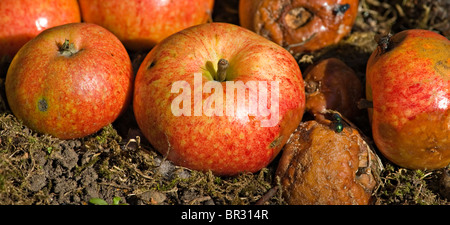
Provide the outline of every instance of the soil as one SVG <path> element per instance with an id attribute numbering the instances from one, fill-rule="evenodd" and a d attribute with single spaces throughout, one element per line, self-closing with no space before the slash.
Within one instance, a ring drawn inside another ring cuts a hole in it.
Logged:
<path id="1" fill-rule="evenodd" d="M 279 157 L 274 160 L 269 166 L 254 174 L 244 173 L 234 177 L 218 177 L 209 172 L 203 173 L 174 165 L 154 150 L 141 134 L 135 122 L 131 108 L 115 122 L 95 134 L 80 139 L 62 140 L 43 134 L 36 133 L 26 127 L 11 114 L 5 97 L 4 82 L 8 65 L 4 62 L 0 68 L 0 205 L 32 205 L 60 205 L 65 204 L 84 205 L 98 203 L 99 198 L 108 204 L 153 205 L 247 205 L 254 204 L 268 192 L 274 194 L 269 199 L 264 198 L 263 204 L 277 205 L 286 204 L 276 180 L 274 176 Z M 395 33 L 405 29 L 418 28 L 433 30 L 450 38 L 450 27 L 448 17 L 450 2 L 445 0 L 361 0 L 357 20 L 350 35 L 336 45 L 311 54 L 302 54 L 294 55 L 303 71 L 310 64 L 326 57 L 337 57 L 348 64 L 364 83 L 366 61 L 376 46 L 374 39 L 375 34 Z M 431 204 L 450 205 L 450 168 L 432 171 L 412 170 L 397 167 L 381 157 L 385 168 L 382 174 L 382 185 L 374 192 L 375 204 Z M 238 24 L 238 0 L 216 0 L 214 12 L 212 16 L 212 20 Z M 129 52 L 136 71 L 147 52 Z M 370 127 L 366 117 L 356 124 L 370 138 Z M 304 120 L 311 119 L 311 116 L 305 115 Z"/>

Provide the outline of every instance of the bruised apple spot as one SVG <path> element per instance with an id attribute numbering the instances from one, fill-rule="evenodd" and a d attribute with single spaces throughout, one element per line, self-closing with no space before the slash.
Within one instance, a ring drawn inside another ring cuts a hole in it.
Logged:
<path id="1" fill-rule="evenodd" d="M 156 65 L 156 61 L 152 61 L 147 68 L 147 69 L 151 69 L 152 68 Z"/>
<path id="2" fill-rule="evenodd" d="M 448 75 L 444 72 L 450 70 L 450 67 L 448 61 L 446 63 L 444 60 L 440 60 L 437 62 L 436 63 L 434 67 L 435 71 L 441 75 L 442 77 L 446 78 L 447 76 Z"/>
<path id="3" fill-rule="evenodd" d="M 48 109 L 48 104 L 46 99 L 45 98 L 41 98 L 38 102 L 37 104 L 38 108 L 38 110 L 42 112 L 46 112 Z"/>
<path id="4" fill-rule="evenodd" d="M 436 112 L 432 113 L 424 113 L 417 115 L 412 119 L 405 122 L 399 130 L 385 123 L 379 125 L 379 129 L 380 135 L 384 141 L 378 144 L 384 145 L 387 150 L 382 153 L 390 160 L 397 164 L 407 168 L 416 169 L 435 169 L 447 166 L 450 162 L 450 129 L 450 110 L 445 113 Z M 413 151 L 412 149 L 418 149 Z"/>
<path id="5" fill-rule="evenodd" d="M 274 139 L 275 140 L 271 142 L 269 146 L 269 148 L 274 148 L 278 147 L 281 143 L 283 139 L 283 136 L 282 135 L 278 137 Z"/>
<path id="6" fill-rule="evenodd" d="M 380 130 L 378 131 L 381 137 L 386 140 L 390 140 L 393 136 L 395 136 L 397 132 L 395 130 L 394 126 L 391 125 L 387 123 L 381 123 L 378 128 Z"/>

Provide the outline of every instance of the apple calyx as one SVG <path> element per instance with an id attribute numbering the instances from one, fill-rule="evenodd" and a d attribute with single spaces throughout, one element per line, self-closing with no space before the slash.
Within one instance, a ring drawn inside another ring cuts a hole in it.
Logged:
<path id="1" fill-rule="evenodd" d="M 69 57 L 77 53 L 78 51 L 75 47 L 74 43 L 70 43 L 68 39 L 65 39 L 64 43 L 63 44 L 59 46 L 59 53 L 63 56 Z"/>
<path id="2" fill-rule="evenodd" d="M 218 62 L 218 66 L 216 79 L 214 80 L 221 82 L 225 81 L 226 79 L 226 70 L 227 70 L 229 66 L 229 62 L 225 59 L 220 59 Z"/>
<path id="3" fill-rule="evenodd" d="M 321 84 L 315 81 L 311 80 L 310 81 L 306 81 L 305 84 L 305 94 L 307 95 L 311 95 L 319 91 L 320 85 Z"/>
<path id="4" fill-rule="evenodd" d="M 302 7 L 297 7 L 299 8 L 294 8 L 288 11 L 284 18 L 285 22 L 289 28 L 293 29 L 294 30 L 299 28 L 305 25 L 312 19 L 313 15 L 313 14 L 306 9 Z"/>

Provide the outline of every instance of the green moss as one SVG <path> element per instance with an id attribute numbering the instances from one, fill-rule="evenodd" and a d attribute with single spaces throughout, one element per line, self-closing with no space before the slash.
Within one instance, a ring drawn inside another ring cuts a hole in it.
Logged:
<path id="1" fill-rule="evenodd" d="M 0 174 L 0 192 L 4 191 L 5 189 L 5 177 L 4 176 Z"/>
<path id="2" fill-rule="evenodd" d="M 430 186 L 430 180 L 437 179 L 436 171 L 410 170 L 404 168 L 400 168 L 387 162 L 385 169 L 382 175 L 382 180 L 383 182 L 376 195 L 378 198 L 378 204 L 403 204 L 426 205 L 440 204 L 444 201 L 434 192 Z"/>

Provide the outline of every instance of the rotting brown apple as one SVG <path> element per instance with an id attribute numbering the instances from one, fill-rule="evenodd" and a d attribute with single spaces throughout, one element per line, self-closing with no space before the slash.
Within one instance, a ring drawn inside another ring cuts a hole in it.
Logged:
<path id="1" fill-rule="evenodd" d="M 334 110 L 340 112 L 343 116 L 352 121 L 355 121 L 357 116 L 361 115 L 362 110 L 358 108 L 357 103 L 363 96 L 363 87 L 361 82 L 353 70 L 342 61 L 336 58 L 328 58 L 319 61 L 307 68 L 304 73 L 305 77 L 306 107 L 306 111 L 314 115 L 318 122 L 326 122 L 325 116 L 328 112 L 328 110 Z"/>
<path id="2" fill-rule="evenodd" d="M 317 0 L 313 1 L 301 0 L 246 0 L 239 3 L 239 12 L 240 22 L 242 26 L 251 30 L 295 53 L 309 52 L 317 50 L 338 42 L 349 33 L 356 19 L 359 0 Z"/>
<path id="3" fill-rule="evenodd" d="M 383 169 L 382 163 L 373 150 L 362 137 L 358 130 L 352 127 L 344 127 L 342 132 L 336 132 L 335 128 L 317 122 L 314 120 L 301 123 L 288 142 L 285 147 L 277 168 L 276 175 L 280 180 L 283 195 L 288 204 L 295 205 L 345 205 L 349 204 L 356 205 L 366 205 L 372 202 L 372 193 L 380 183 L 380 174 Z"/>

